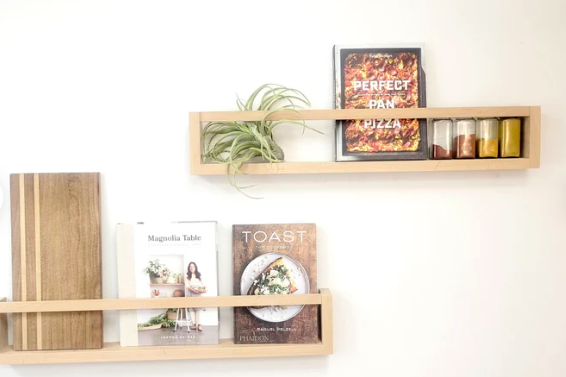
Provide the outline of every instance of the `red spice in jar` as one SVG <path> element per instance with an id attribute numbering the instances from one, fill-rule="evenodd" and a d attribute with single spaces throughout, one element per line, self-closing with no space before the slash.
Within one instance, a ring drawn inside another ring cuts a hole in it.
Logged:
<path id="1" fill-rule="evenodd" d="M 433 159 L 451 159 L 452 157 L 452 151 L 450 150 L 445 149 L 441 146 L 434 144 L 433 145 Z"/>
<path id="2" fill-rule="evenodd" d="M 476 134 L 468 134 L 466 135 L 460 135 L 454 138 L 455 157 L 459 159 L 475 158 L 476 144 Z"/>

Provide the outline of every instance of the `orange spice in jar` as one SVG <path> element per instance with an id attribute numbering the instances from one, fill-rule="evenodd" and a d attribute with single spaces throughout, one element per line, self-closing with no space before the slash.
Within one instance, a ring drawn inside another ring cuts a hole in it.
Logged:
<path id="1" fill-rule="evenodd" d="M 477 156 L 480 158 L 494 158 L 498 157 L 498 120 L 494 118 L 487 119 L 479 119 L 476 123 L 477 152 Z"/>
<path id="2" fill-rule="evenodd" d="M 454 147 L 453 145 L 455 158 L 460 159 L 471 159 L 475 158 L 476 152 L 476 123 L 474 119 L 458 119 L 453 122 Z"/>

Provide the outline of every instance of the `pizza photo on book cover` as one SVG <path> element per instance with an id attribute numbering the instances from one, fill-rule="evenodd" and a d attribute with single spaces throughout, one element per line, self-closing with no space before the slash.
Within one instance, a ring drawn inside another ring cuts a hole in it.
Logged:
<path id="1" fill-rule="evenodd" d="M 425 80 L 422 59 L 421 48 L 394 48 L 334 46 L 335 85 L 335 108 L 348 109 L 377 109 L 426 107 L 426 99 Z M 426 120 L 412 119 L 363 119 L 338 121 L 336 128 L 336 161 L 373 160 L 427 159 Z"/>
<path id="2" fill-rule="evenodd" d="M 238 295 L 284 295 L 317 293 L 316 228 L 315 224 L 261 224 L 256 225 L 233 225 L 234 293 Z M 234 342 L 238 344 L 303 343 L 317 343 L 319 338 L 319 326 L 318 307 L 314 305 L 298 305 L 296 306 L 262 306 L 234 308 Z"/>

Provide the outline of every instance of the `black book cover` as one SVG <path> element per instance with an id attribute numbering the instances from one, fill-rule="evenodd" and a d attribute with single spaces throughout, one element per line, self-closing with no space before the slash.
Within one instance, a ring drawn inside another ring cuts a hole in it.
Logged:
<path id="1" fill-rule="evenodd" d="M 426 107 L 425 75 L 422 65 L 422 55 L 421 48 L 405 47 L 392 47 L 386 48 L 378 47 L 334 46 L 335 88 L 335 107 L 345 109 L 374 109 Z M 336 128 L 336 161 L 371 160 L 427 159 L 426 119 L 365 119 L 338 121 Z"/>

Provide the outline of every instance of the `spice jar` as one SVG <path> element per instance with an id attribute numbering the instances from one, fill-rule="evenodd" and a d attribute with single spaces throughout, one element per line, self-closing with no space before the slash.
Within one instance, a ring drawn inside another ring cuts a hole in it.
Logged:
<path id="1" fill-rule="evenodd" d="M 433 120 L 432 127 L 433 131 L 432 152 L 432 159 L 452 159 L 452 121 L 448 119 L 443 119 L 441 120 Z"/>
<path id="2" fill-rule="evenodd" d="M 476 125 L 477 151 L 478 157 L 483 158 L 494 158 L 498 157 L 498 123 L 497 119 L 493 118 L 487 119 L 481 119 L 477 120 Z"/>
<path id="3" fill-rule="evenodd" d="M 453 122 L 453 147 L 455 158 L 462 159 L 475 158 L 476 152 L 476 123 L 474 119 L 458 119 Z"/>
<path id="4" fill-rule="evenodd" d="M 515 117 L 510 119 L 504 119 L 499 122 L 499 137 L 500 157 L 520 157 L 521 131 L 521 121 Z"/>

